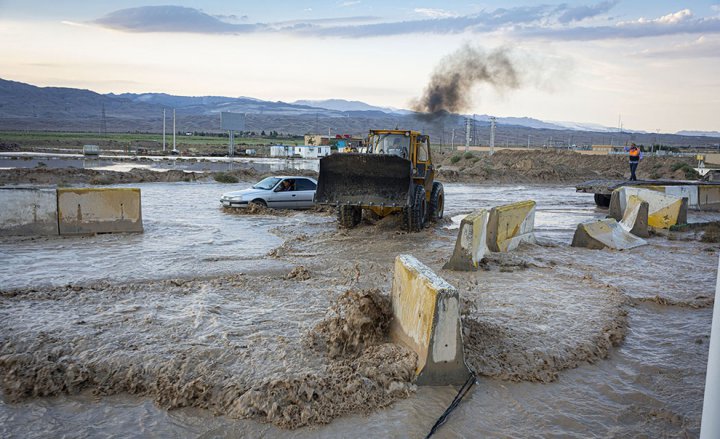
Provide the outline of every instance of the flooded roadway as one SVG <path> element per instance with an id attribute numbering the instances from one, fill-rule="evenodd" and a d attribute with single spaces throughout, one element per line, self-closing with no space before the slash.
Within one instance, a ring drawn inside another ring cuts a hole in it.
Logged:
<path id="1" fill-rule="evenodd" d="M 251 379 L 317 368 L 301 347 L 301 335 L 322 318 L 330 301 L 348 288 L 341 275 L 358 263 L 359 286 L 389 290 L 388 263 L 398 251 L 410 251 L 449 280 L 479 307 L 470 317 L 486 326 L 504 331 L 503 356 L 477 365 L 484 376 L 437 437 L 560 436 L 567 437 L 698 436 L 711 312 L 706 299 L 714 295 L 717 245 L 653 237 L 650 245 L 627 252 L 597 251 L 567 248 L 577 223 L 605 214 L 593 208 L 592 197 L 565 187 L 446 185 L 446 215 L 453 218 L 471 210 L 526 199 L 537 200 L 536 229 L 540 245 L 524 247 L 507 260 L 491 261 L 484 271 L 465 275 L 438 270 L 451 251 L 455 231 L 445 229 L 452 223 L 413 236 L 365 226 L 348 234 L 336 233 L 332 217 L 308 213 L 279 216 L 230 215 L 219 210 L 216 199 L 233 184 L 136 184 L 142 189 L 145 234 L 49 239 L 17 239 L 0 241 L 0 282 L 3 290 L 21 288 L 30 298 L 6 297 L 0 304 L 4 343 L 21 344 L 7 330 L 31 338 L 44 331 L 55 331 L 74 343 L 89 343 L 111 362 L 141 359 L 143 350 L 164 356 L 193 352 L 199 343 L 221 370 Z M 421 388 L 388 408 L 336 418 L 328 425 L 286 430 L 254 420 L 214 415 L 212 411 L 190 407 L 167 411 L 148 398 L 122 393 L 99 397 L 89 392 L 9 402 L 5 394 L 0 409 L 0 434 L 4 437 L 97 436 L 294 437 L 423 437 L 456 393 L 452 388 Z M 230 287 L 202 281 L 186 290 L 128 288 L 106 293 L 102 287 L 79 293 L 51 292 L 52 301 L 29 290 L 102 281 L 120 285 L 138 281 L 159 282 L 167 279 L 227 276 L 241 272 L 250 275 Z M 299 285 L 273 279 L 301 263 L 308 266 L 314 277 Z M 598 340 L 598 327 L 616 322 L 625 335 L 617 348 Z M 251 350 L 228 358 L 214 352 L 234 339 L 253 342 Z M 80 320 L 104 329 L 95 345 L 76 324 Z M 120 326 L 130 333 L 124 341 L 112 327 L 122 321 L 137 323 L 138 328 Z M 370 245 L 356 242 L 369 232 L 378 234 Z M 289 241 L 279 258 L 265 255 Z M 142 354 L 123 353 L 134 340 Z M 181 334 L 171 342 L 163 340 L 162 334 Z"/>

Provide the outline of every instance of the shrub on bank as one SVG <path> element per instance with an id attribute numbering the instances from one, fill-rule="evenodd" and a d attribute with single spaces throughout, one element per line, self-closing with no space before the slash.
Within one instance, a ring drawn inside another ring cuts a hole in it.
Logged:
<path id="1" fill-rule="evenodd" d="M 676 163 L 671 166 L 673 172 L 680 170 L 684 172 L 684 178 L 691 180 L 700 178 L 700 174 L 690 165 L 686 163 Z"/>
<path id="2" fill-rule="evenodd" d="M 238 178 L 232 175 L 221 172 L 214 174 L 214 180 L 221 183 L 237 183 L 239 182 Z"/>

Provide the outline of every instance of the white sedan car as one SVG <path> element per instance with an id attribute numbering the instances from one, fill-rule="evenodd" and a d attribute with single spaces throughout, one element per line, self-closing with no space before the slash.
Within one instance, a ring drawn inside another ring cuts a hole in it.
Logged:
<path id="1" fill-rule="evenodd" d="M 220 200 L 224 207 L 244 207 L 251 203 L 273 208 L 279 208 L 296 209 L 309 208 L 313 206 L 317 183 L 315 179 L 302 176 L 276 176 L 265 178 L 248 189 L 230 192 L 223 194 Z"/>

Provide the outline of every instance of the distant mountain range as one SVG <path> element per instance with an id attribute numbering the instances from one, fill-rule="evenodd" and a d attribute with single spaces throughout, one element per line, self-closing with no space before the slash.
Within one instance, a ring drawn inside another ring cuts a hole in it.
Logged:
<path id="1" fill-rule="evenodd" d="M 527 117 L 496 117 L 496 123 L 503 125 L 514 125 L 540 129 L 568 130 L 606 132 L 615 132 L 618 128 L 608 127 L 597 124 L 588 123 L 566 122 L 544 121 Z M 345 112 L 352 111 L 375 111 L 403 115 L 412 115 L 413 111 L 386 107 L 379 107 L 371 105 L 358 101 L 350 101 L 339 99 L 330 99 L 328 100 L 299 100 L 292 103 L 294 104 L 303 105 Z M 465 117 L 473 118 L 477 121 L 489 123 L 491 115 L 462 115 Z"/>
<path id="2" fill-rule="evenodd" d="M 693 131 L 683 130 L 678 132 L 675 134 L 686 136 L 695 136 L 712 137 L 716 138 L 720 137 L 720 131 Z"/>
<path id="3" fill-rule="evenodd" d="M 293 104 L 325 109 L 334 110 L 342 112 L 355 111 L 376 111 L 393 114 L 400 114 L 405 115 L 413 113 L 408 110 L 401 110 L 389 107 L 378 107 L 359 101 L 351 101 L 340 99 L 329 99 L 327 100 L 300 100 L 293 102 Z"/>
<path id="4" fill-rule="evenodd" d="M 338 99 L 320 100 L 301 100 L 290 103 L 279 101 L 275 102 L 246 97 L 202 96 L 198 97 L 176 96 L 163 93 L 145 93 L 99 94 L 89 90 L 58 87 L 39 87 L 19 82 L 0 79 L 0 129 L 11 130 L 103 131 L 116 132 L 161 132 L 163 109 L 168 110 L 166 120 L 171 123 L 172 109 L 177 110 L 177 131 L 220 131 L 220 111 L 246 113 L 246 130 L 251 131 L 271 130 L 293 134 L 318 133 L 336 133 L 365 134 L 368 129 L 394 127 L 422 130 L 443 143 L 461 143 L 464 139 L 466 117 L 473 117 L 472 129 L 473 143 L 488 143 L 490 116 L 447 114 L 432 117 L 407 110 L 375 106 L 363 102 Z M 621 144 L 630 140 L 648 144 L 656 139 L 663 144 L 718 144 L 719 132 L 682 131 L 679 135 L 630 132 L 619 133 L 614 129 L 598 125 L 569 122 L 548 122 L 526 117 L 497 117 L 497 144 L 531 145 L 548 145 L 612 143 Z"/>

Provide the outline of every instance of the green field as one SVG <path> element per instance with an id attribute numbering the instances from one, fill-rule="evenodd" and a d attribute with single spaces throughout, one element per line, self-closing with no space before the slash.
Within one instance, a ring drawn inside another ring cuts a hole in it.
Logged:
<path id="1" fill-rule="evenodd" d="M 7 145 L 18 144 L 22 150 L 33 148 L 80 148 L 86 144 L 95 144 L 105 147 L 132 149 L 139 147 L 154 149 L 162 148 L 162 134 L 150 133 L 109 133 L 105 134 L 68 132 L 38 132 L 0 131 L 0 142 Z M 196 150 L 228 148 L 229 140 L 228 136 L 211 135 L 193 135 L 177 134 L 176 139 L 176 144 L 179 149 L 191 149 Z M 234 143 L 239 146 L 258 147 L 276 144 L 297 145 L 303 144 L 303 138 L 238 137 L 237 137 Z M 166 136 L 166 147 L 172 148 L 172 132 Z"/>

